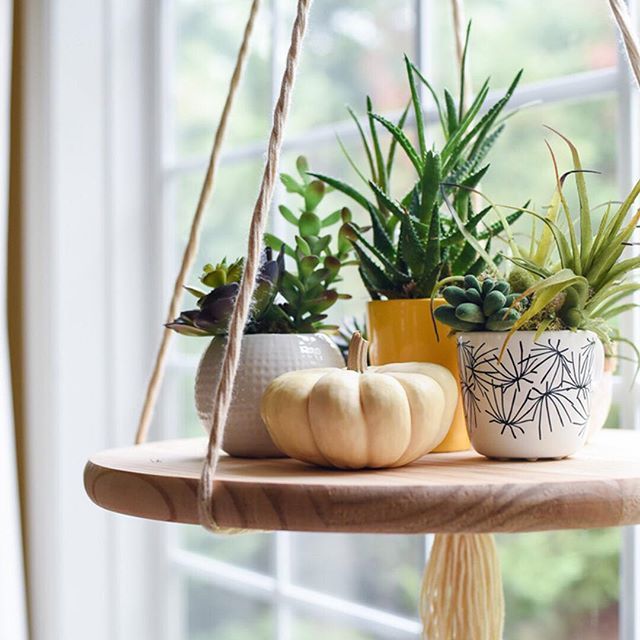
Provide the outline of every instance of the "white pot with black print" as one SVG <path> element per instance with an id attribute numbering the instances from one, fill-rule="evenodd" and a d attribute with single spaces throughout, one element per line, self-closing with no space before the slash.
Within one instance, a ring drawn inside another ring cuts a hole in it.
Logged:
<path id="1" fill-rule="evenodd" d="M 583 446 L 588 435 L 594 388 L 602 375 L 604 358 L 603 346 L 597 336 L 589 331 L 548 331 L 535 338 L 535 332 L 516 331 L 505 345 L 506 334 L 498 332 L 459 333 L 457 343 L 463 402 L 470 439 L 475 450 L 488 457 L 499 459 L 558 459 L 572 455 Z"/>

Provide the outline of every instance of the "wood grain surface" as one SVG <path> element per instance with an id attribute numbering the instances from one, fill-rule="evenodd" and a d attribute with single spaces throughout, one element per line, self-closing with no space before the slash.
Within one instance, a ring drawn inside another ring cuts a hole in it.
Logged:
<path id="1" fill-rule="evenodd" d="M 220 526 L 264 530 L 409 533 L 444 532 L 515 532 L 614 526 L 640 523 L 640 433 L 606 430 L 574 457 L 560 461 L 504 462 L 488 460 L 473 452 L 430 454 L 409 466 L 398 469 L 353 472 L 321 469 L 289 459 L 260 460 L 222 457 L 214 499 L 214 516 Z M 196 495 L 206 442 L 204 438 L 156 442 L 98 453 L 86 465 L 84 477 L 86 492 L 97 505 L 112 511 L 150 519 L 188 523 L 198 523 Z"/>

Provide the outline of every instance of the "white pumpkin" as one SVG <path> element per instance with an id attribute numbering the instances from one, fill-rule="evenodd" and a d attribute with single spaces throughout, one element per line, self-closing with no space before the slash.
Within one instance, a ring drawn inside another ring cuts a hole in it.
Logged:
<path id="1" fill-rule="evenodd" d="M 313 464 L 347 469 L 397 467 L 410 463 L 435 448 L 444 438 L 451 424 L 458 399 L 457 383 L 449 370 L 437 364 L 410 362 L 371 367 L 366 365 L 368 343 L 356 332 L 350 344 L 347 369 L 326 368 L 292 371 L 279 376 L 267 388 L 261 401 L 261 415 L 276 446 L 289 456 Z"/>

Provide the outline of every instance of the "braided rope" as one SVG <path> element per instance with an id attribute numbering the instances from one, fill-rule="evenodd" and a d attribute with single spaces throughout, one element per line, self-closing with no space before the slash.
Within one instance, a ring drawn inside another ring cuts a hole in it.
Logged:
<path id="1" fill-rule="evenodd" d="M 623 0 L 609 0 L 610 7 L 615 20 L 621 33 L 625 50 L 632 70 L 639 88 L 640 88 L 640 47 L 638 40 L 627 5 Z"/>
<path id="2" fill-rule="evenodd" d="M 221 377 L 215 398 L 207 452 L 203 467 L 199 489 L 199 510 L 201 522 L 204 527 L 214 532 L 220 530 L 213 516 L 214 477 L 221 451 L 226 421 L 237 371 L 244 328 L 249 314 L 263 243 L 263 235 L 277 177 L 280 151 L 282 143 L 284 125 L 287 117 L 302 43 L 306 28 L 311 0 L 298 0 L 296 17 L 293 28 L 278 100 L 274 109 L 272 129 L 267 150 L 267 156 L 262 181 L 250 224 L 247 256 L 242 279 L 230 322 L 227 344 L 223 361 Z"/>
<path id="3" fill-rule="evenodd" d="M 167 315 L 167 323 L 172 321 L 177 315 L 186 279 L 197 254 L 204 212 L 212 194 L 220 155 L 230 115 L 245 66 L 256 17 L 262 0 L 253 0 L 228 90 L 220 120 L 215 134 L 214 141 L 205 177 L 191 226 L 188 241 L 184 251 L 180 269 L 175 281 Z M 134 442 L 139 445 L 146 440 L 158 396 L 165 372 L 169 346 L 174 332 L 165 326 L 151 376 L 149 380 Z"/>

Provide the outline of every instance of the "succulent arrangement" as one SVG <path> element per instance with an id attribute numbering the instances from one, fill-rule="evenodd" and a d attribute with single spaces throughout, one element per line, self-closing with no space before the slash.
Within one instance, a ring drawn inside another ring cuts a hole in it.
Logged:
<path id="1" fill-rule="evenodd" d="M 370 97 L 366 101 L 368 136 L 354 111 L 348 110 L 358 129 L 368 165 L 369 179 L 341 145 L 352 167 L 371 192 L 370 198 L 354 187 L 327 175 L 313 174 L 317 178 L 348 196 L 365 210 L 370 220 L 370 227 L 363 227 L 352 221 L 344 222 L 344 232 L 351 241 L 358 258 L 361 277 L 372 298 L 425 298 L 431 296 L 434 287 L 441 278 L 453 275 L 478 274 L 494 264 L 489 254 L 492 240 L 522 215 L 519 210 L 491 224 L 487 223 L 490 206 L 478 211 L 474 209 L 470 194 L 490 168 L 484 161 L 505 127 L 504 111 L 523 73 L 518 73 L 505 93 L 494 105 L 483 113 L 489 89 L 489 79 L 485 80 L 469 106 L 465 107 L 465 66 L 469 37 L 467 29 L 458 99 L 445 89 L 442 101 L 430 83 L 410 59 L 405 56 L 405 67 L 412 100 L 396 124 L 374 111 Z M 416 171 L 417 179 L 412 189 L 397 200 L 391 194 L 391 181 L 397 147 L 405 153 Z M 419 83 L 428 90 L 435 104 L 444 141 L 439 150 L 428 138 Z M 414 118 L 417 135 L 417 147 L 404 131 L 410 109 Z M 392 137 L 387 152 L 383 153 L 379 135 L 380 126 Z"/>
<path id="2" fill-rule="evenodd" d="M 284 219 L 295 227 L 294 247 L 272 234 L 265 234 L 266 247 L 257 279 L 250 318 L 245 333 L 313 333 L 323 330 L 334 330 L 338 327 L 326 323 L 327 310 L 339 300 L 351 297 L 334 288 L 341 281 L 340 272 L 342 267 L 354 263 L 349 260 L 352 248 L 343 228 L 338 231 L 335 249 L 331 246 L 333 235 L 325 230 L 339 222 L 346 224 L 352 219 L 348 208 L 340 209 L 322 218 L 318 215 L 318 208 L 329 189 L 324 183 L 309 177 L 307 160 L 301 155 L 296 162 L 300 180 L 281 173 L 281 180 L 287 191 L 302 196 L 303 203 L 298 216 L 285 205 L 280 205 L 279 210 Z M 206 264 L 199 282 L 212 290 L 205 292 L 197 288 L 186 287 L 196 298 L 198 308 L 182 312 L 168 327 L 184 335 L 197 336 L 225 335 L 243 272 L 243 259 L 227 264 L 226 259 L 216 265 Z M 295 269 L 290 270 L 286 267 L 285 256 L 294 262 Z M 278 251 L 277 258 L 273 258 L 273 251 Z"/>
<path id="3" fill-rule="evenodd" d="M 629 342 L 617 333 L 611 322 L 617 316 L 637 305 L 625 299 L 640 290 L 640 284 L 629 280 L 629 276 L 640 267 L 640 256 L 624 258 L 623 254 L 640 222 L 640 209 L 629 216 L 633 204 L 640 194 L 640 180 L 621 203 L 607 202 L 604 214 L 596 226 L 584 174 L 594 172 L 583 169 L 579 153 L 574 143 L 555 131 L 564 141 L 572 154 L 573 169 L 563 174 L 559 173 L 555 154 L 549 145 L 556 183 L 551 201 L 543 214 L 527 208 L 517 209 L 532 216 L 538 224 L 533 224 L 528 248 L 517 245 L 509 238 L 511 255 L 506 257 L 514 264 L 506 281 L 495 282 L 487 276 L 482 282 L 471 275 L 464 276 L 462 287 L 448 285 L 441 291 L 448 304 L 433 311 L 436 318 L 458 331 L 489 330 L 508 330 L 510 334 L 518 330 L 532 330 L 539 334 L 547 330 L 590 330 L 597 334 L 610 353 L 612 341 Z M 577 194 L 578 212 L 572 211 L 564 191 L 568 176 L 574 177 Z M 505 298 L 502 308 L 494 312 L 498 302 L 497 289 Z M 442 284 L 456 279 L 448 278 Z"/>
<path id="4" fill-rule="evenodd" d="M 207 292 L 189 286 L 187 289 L 196 299 L 197 308 L 183 312 L 172 322 L 168 323 L 167 327 L 183 335 L 200 337 L 222 335 L 226 334 L 243 271 L 243 258 L 229 263 L 224 259 L 216 265 L 206 264 L 200 279 L 200 283 L 211 290 Z M 282 252 L 274 259 L 272 250 L 268 247 L 263 253 L 256 284 L 250 318 L 245 329 L 245 333 L 269 333 L 278 332 L 280 325 L 276 306 L 274 302 L 284 270 L 284 256 Z"/>
<path id="5" fill-rule="evenodd" d="M 495 280 L 491 277 L 487 277 L 481 280 L 471 273 L 463 277 L 449 280 L 460 280 L 460 286 L 452 284 L 443 288 L 442 295 L 447 303 L 436 308 L 434 312 L 435 318 L 456 331 L 505 331 L 511 329 L 521 316 L 521 312 L 524 302 L 519 300 L 519 294 L 511 292 L 510 284 L 505 280 Z"/>

